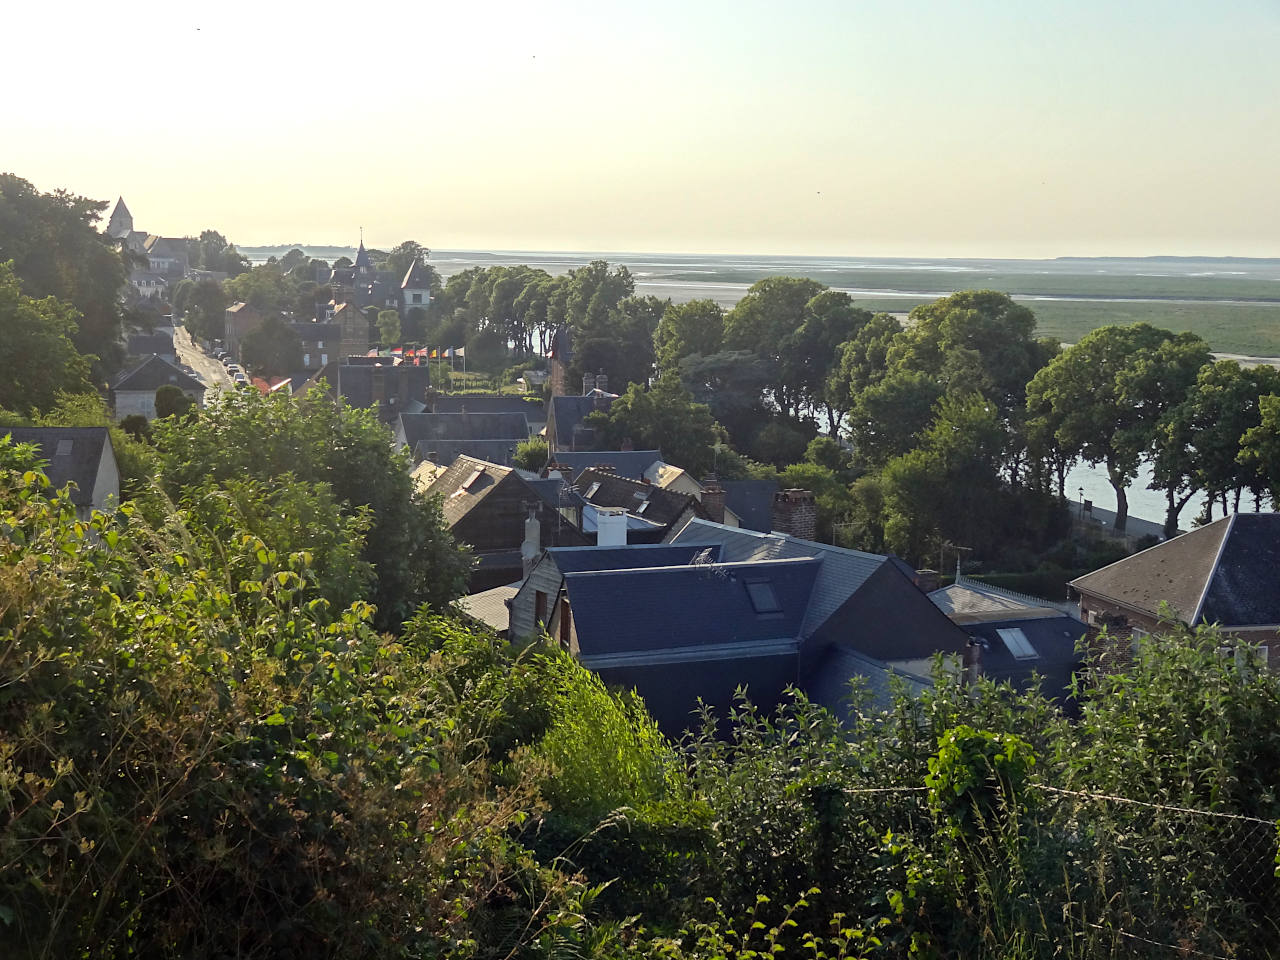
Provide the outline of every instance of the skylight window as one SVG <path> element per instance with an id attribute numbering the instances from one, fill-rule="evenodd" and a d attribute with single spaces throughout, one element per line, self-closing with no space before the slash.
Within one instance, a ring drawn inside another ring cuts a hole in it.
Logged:
<path id="1" fill-rule="evenodd" d="M 636 511 L 637 514 L 643 514 L 650 504 L 647 500 L 640 504 Z"/>
<path id="2" fill-rule="evenodd" d="M 1015 659 L 1022 660 L 1038 659 L 1038 653 L 1027 639 L 1023 631 L 1019 628 L 1001 628 L 996 630 L 1003 642 Z"/>
<path id="3" fill-rule="evenodd" d="M 764 581 L 746 581 L 745 586 L 754 610 L 757 614 L 780 613 L 782 609 L 771 583 Z"/>
<path id="4" fill-rule="evenodd" d="M 597 481 L 592 483 L 586 492 L 585 496 L 586 500 L 592 498 L 598 491 L 600 489 L 601 483 Z"/>
<path id="5" fill-rule="evenodd" d="M 470 491 L 478 482 L 485 473 L 484 468 L 479 468 L 473 472 L 463 484 L 461 488 Z"/>
<path id="6" fill-rule="evenodd" d="M 69 438 L 63 438 L 58 440 L 55 456 L 65 456 L 72 454 L 73 441 Z"/>

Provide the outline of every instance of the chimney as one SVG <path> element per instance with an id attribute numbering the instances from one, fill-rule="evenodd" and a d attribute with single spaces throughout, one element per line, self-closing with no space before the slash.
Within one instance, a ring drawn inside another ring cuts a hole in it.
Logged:
<path id="1" fill-rule="evenodd" d="M 595 388 L 602 392 L 607 392 L 608 379 L 605 373 L 602 371 L 595 377 Z"/>
<path id="2" fill-rule="evenodd" d="M 703 488 L 701 496 L 701 504 L 709 520 L 716 523 L 723 523 L 725 515 L 726 491 L 715 479 L 710 478 L 703 480 Z"/>
<path id="3" fill-rule="evenodd" d="M 594 376 L 588 373 L 583 375 L 583 387 L 582 394 L 585 396 L 590 394 L 596 386 L 596 380 Z"/>
<path id="4" fill-rule="evenodd" d="M 816 502 L 813 492 L 801 489 L 792 488 L 775 493 L 773 502 L 771 532 L 786 534 L 799 539 L 813 541 L 816 535 Z"/>
<path id="5" fill-rule="evenodd" d="M 926 593 L 930 593 L 940 588 L 941 584 L 939 572 L 927 568 L 916 571 L 916 576 L 915 580 L 916 584 L 920 590 Z"/>
<path id="6" fill-rule="evenodd" d="M 625 510 L 621 508 L 596 508 L 597 518 L 597 546 L 625 546 L 627 542 L 627 516 Z"/>
<path id="7" fill-rule="evenodd" d="M 631 437 L 628 436 L 623 439 L 620 445 L 620 451 L 634 451 L 634 445 Z"/>
<path id="8" fill-rule="evenodd" d="M 541 552 L 540 543 L 540 523 L 536 514 L 536 506 L 528 505 L 528 514 L 524 522 L 524 537 L 521 547 L 522 567 L 524 577 L 528 577 Z"/>
<path id="9" fill-rule="evenodd" d="M 964 680 L 968 685 L 976 684 L 983 671 L 983 649 L 986 643 L 979 638 L 971 637 L 968 642 L 965 651 L 963 660 Z"/>

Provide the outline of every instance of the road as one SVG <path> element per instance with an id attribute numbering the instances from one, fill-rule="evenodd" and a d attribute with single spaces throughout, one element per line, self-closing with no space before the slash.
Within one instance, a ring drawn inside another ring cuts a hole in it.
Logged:
<path id="1" fill-rule="evenodd" d="M 194 370 L 209 391 L 219 391 L 232 388 L 233 383 L 221 362 L 205 353 L 193 340 L 185 326 L 174 324 L 174 343 L 179 361 Z"/>

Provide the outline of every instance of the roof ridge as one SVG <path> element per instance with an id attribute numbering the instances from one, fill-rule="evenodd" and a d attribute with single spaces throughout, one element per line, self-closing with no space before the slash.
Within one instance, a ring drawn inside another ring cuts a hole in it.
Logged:
<path id="1" fill-rule="evenodd" d="M 1194 627 L 1201 616 L 1207 597 L 1218 572 L 1222 557 L 1227 543 L 1230 538 L 1238 512 L 1233 512 L 1227 519 L 1227 524 L 1217 548 L 1209 575 L 1206 579 L 1194 613 L 1188 623 L 1188 627 Z"/>

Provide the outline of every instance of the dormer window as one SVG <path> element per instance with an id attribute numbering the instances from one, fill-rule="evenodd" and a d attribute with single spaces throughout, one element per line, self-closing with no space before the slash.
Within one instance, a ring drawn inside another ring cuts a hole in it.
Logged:
<path id="1" fill-rule="evenodd" d="M 780 613 L 782 609 L 771 583 L 767 581 L 758 581 L 747 580 L 744 584 L 755 612 L 759 614 Z"/>

